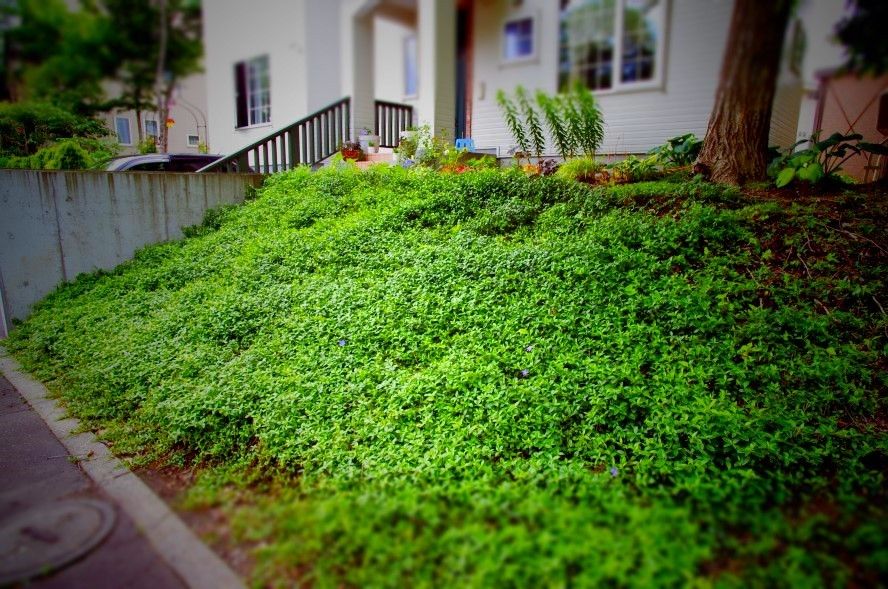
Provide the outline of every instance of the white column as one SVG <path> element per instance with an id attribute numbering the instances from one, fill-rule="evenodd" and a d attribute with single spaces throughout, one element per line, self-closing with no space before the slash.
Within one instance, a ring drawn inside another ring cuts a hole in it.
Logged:
<path id="1" fill-rule="evenodd" d="M 374 129 L 374 53 L 372 8 L 376 3 L 372 2 L 352 2 L 342 6 L 342 86 L 344 95 L 351 96 L 351 111 L 352 115 L 351 138 L 356 139 L 358 130 L 363 127 Z"/>
<path id="2" fill-rule="evenodd" d="M 431 125 L 433 133 L 438 136 L 443 130 L 448 138 L 453 139 L 455 126 L 456 74 L 456 0 L 417 0 L 418 14 L 417 34 L 418 40 L 418 63 L 419 89 L 416 107 L 418 123 Z"/>

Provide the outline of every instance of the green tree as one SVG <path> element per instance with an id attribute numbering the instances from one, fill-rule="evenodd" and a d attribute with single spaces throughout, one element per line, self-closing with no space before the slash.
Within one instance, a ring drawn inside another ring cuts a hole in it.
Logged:
<path id="1" fill-rule="evenodd" d="M 851 3 L 854 9 L 851 15 L 839 22 L 836 28 L 836 37 L 848 49 L 848 57 L 845 67 L 850 71 L 859 73 L 879 75 L 888 72 L 888 39 L 879 23 L 888 23 L 888 3 L 884 0 L 855 0 Z"/>
<path id="2" fill-rule="evenodd" d="M 62 0 L 20 0 L 11 10 L 17 25 L 6 32 L 5 45 L 7 76 L 10 97 L 14 100 L 29 100 L 51 103 L 77 114 L 90 115 L 105 108 L 102 81 L 113 75 L 116 68 L 116 59 L 109 41 L 109 24 L 107 16 L 93 4 L 85 4 L 79 11 L 70 11 Z"/>
<path id="3" fill-rule="evenodd" d="M 122 83 L 122 92 L 114 101 L 114 107 L 133 109 L 136 113 L 139 131 L 139 140 L 143 140 L 141 120 L 144 110 L 157 110 L 161 123 L 157 142 L 159 151 L 165 152 L 167 148 L 167 130 L 165 125 L 173 92 L 183 78 L 200 71 L 202 54 L 200 3 L 194 0 L 103 0 L 114 34 L 112 44 L 119 59 L 119 67 L 114 77 Z"/>

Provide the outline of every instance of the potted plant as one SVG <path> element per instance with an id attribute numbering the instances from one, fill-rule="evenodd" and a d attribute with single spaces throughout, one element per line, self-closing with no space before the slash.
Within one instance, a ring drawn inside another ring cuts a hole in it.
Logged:
<path id="1" fill-rule="evenodd" d="M 364 153 L 359 142 L 347 141 L 341 144 L 339 151 L 344 160 L 362 161 Z"/>
<path id="2" fill-rule="evenodd" d="M 367 153 L 377 153 L 380 140 L 379 136 L 371 132 L 371 130 L 365 127 L 360 130 L 359 137 L 359 143 L 362 150 Z"/>

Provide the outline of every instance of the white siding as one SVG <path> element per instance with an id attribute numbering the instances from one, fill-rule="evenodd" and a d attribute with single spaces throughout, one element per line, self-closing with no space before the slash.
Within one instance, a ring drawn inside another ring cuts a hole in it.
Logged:
<path id="1" fill-rule="evenodd" d="M 415 104 L 415 96 L 409 98 L 405 96 L 404 42 L 407 37 L 416 35 L 415 27 L 410 27 L 392 20 L 383 18 L 376 18 L 374 24 L 374 53 L 375 97 L 379 100 L 408 104 Z"/>
<path id="2" fill-rule="evenodd" d="M 598 96 L 606 125 L 602 154 L 643 153 L 673 136 L 689 132 L 704 136 L 714 100 L 733 4 L 730 0 L 673 0 L 669 3 L 666 29 L 667 45 L 663 85 L 660 89 L 603 93 Z M 558 4 L 545 0 L 526 0 L 517 11 L 510 10 L 505 3 L 475 3 L 475 86 L 472 134 L 478 147 L 495 147 L 506 150 L 515 143 L 505 127 L 495 100 L 496 91 L 501 88 L 510 93 L 518 83 L 530 89 L 538 88 L 554 93 L 557 84 Z M 507 66 L 500 64 L 501 30 L 505 19 L 515 13 L 531 13 L 537 18 L 539 50 L 537 63 Z"/>
<path id="3" fill-rule="evenodd" d="M 260 4 L 238 0 L 205 0 L 203 4 L 204 36 L 209 117 L 211 121 L 210 135 L 213 152 L 226 154 L 259 139 L 307 114 L 305 8 L 306 0 L 263 0 Z M 271 124 L 236 130 L 236 113 L 234 67 L 237 62 L 266 54 L 269 56 L 271 103 Z"/>

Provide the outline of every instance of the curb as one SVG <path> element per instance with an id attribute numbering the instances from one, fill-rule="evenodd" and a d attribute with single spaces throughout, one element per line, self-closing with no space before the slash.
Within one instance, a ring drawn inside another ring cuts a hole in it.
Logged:
<path id="1" fill-rule="evenodd" d="M 144 483 L 103 444 L 91 433 L 73 433 L 80 425 L 79 420 L 69 417 L 57 401 L 51 398 L 44 385 L 22 370 L 19 364 L 0 345 L 0 370 L 47 425 L 71 455 L 86 457 L 78 463 L 91 479 L 126 512 L 145 536 L 158 554 L 188 586 L 194 589 L 244 589 L 244 583 L 219 556 L 209 549 L 187 525 Z"/>

